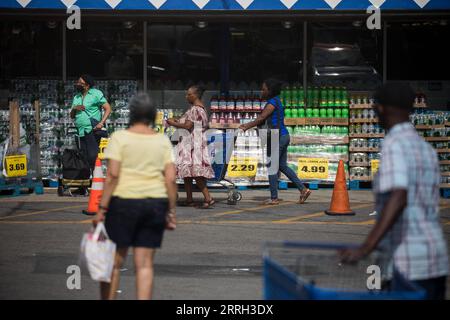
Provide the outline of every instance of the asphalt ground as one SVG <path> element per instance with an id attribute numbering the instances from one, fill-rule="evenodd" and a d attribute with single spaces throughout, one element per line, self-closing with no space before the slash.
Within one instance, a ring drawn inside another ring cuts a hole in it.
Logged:
<path id="1" fill-rule="evenodd" d="M 182 207 L 177 208 L 178 226 L 175 231 L 165 233 L 162 249 L 158 251 L 155 262 L 154 298 L 187 300 L 204 299 L 230 300 L 237 299 L 259 299 L 263 298 L 262 260 L 263 244 L 267 241 L 293 240 L 298 241 L 317 241 L 335 243 L 361 243 L 374 223 L 373 197 L 370 191 L 350 191 L 351 208 L 357 213 L 353 216 L 326 216 L 323 211 L 329 207 L 332 189 L 315 190 L 305 205 L 298 205 L 298 191 L 291 189 L 279 192 L 283 202 L 277 206 L 266 206 L 261 204 L 268 196 L 268 190 L 258 189 L 242 190 L 243 198 L 236 206 L 226 204 L 226 193 L 215 189 L 213 195 L 218 202 L 213 209 L 205 210 Z M 66 272 L 69 265 L 77 265 L 81 238 L 91 227 L 91 218 L 80 213 L 87 207 L 87 198 L 58 197 L 53 190 L 47 190 L 44 195 L 25 195 L 18 197 L 0 197 L 0 299 L 99 299 L 98 283 L 91 280 L 86 270 L 82 268 L 81 289 L 68 290 L 66 283 L 69 276 Z M 122 271 L 118 299 L 135 299 L 135 281 L 132 259 L 129 255 Z M 441 218 L 447 240 L 450 232 L 450 200 L 441 199 Z M 185 196 L 180 192 L 181 201 Z M 197 198 L 200 202 L 200 194 L 196 194 Z M 450 297 L 449 289 L 446 297 Z M 447 286 L 450 290 L 450 280 Z"/>

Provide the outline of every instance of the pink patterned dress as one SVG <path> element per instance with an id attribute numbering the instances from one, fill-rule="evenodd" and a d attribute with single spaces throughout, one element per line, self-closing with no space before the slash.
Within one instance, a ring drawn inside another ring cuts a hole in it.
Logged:
<path id="1" fill-rule="evenodd" d="M 194 123 L 194 128 L 182 135 L 181 139 L 177 146 L 176 151 L 177 174 L 178 178 L 188 178 L 203 177 L 209 179 L 214 177 L 214 172 L 213 172 L 207 146 L 207 141 L 205 132 L 208 126 L 208 119 L 205 109 L 199 106 L 193 106 L 179 119 L 180 123 L 183 123 L 188 120 Z"/>

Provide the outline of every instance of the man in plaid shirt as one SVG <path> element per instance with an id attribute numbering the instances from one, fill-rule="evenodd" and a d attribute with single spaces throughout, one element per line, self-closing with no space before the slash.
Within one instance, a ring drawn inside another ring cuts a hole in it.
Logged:
<path id="1" fill-rule="evenodd" d="M 416 131 L 409 119 L 415 96 L 409 85 L 402 83 L 389 83 L 380 88 L 375 95 L 377 113 L 381 124 L 388 132 L 382 145 L 379 171 L 374 180 L 374 190 L 376 198 L 376 209 L 380 214 L 374 227 L 360 248 L 341 252 L 343 261 L 357 261 L 376 249 L 379 253 L 379 265 L 387 287 L 395 281 L 394 269 L 404 277 L 425 289 L 428 299 L 445 299 L 446 279 L 449 267 L 446 243 L 439 220 L 439 194 L 440 174 L 438 158 L 436 152 Z"/>

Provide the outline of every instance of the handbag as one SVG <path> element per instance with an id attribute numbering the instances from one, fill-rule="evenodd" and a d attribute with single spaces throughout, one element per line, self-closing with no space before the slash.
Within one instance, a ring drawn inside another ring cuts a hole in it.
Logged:
<path id="1" fill-rule="evenodd" d="M 93 119 L 85 109 L 84 111 L 88 116 L 91 123 L 92 129 L 97 141 L 100 141 L 101 138 L 108 138 L 108 133 L 106 129 L 105 128 L 99 129 L 95 129 L 95 127 L 101 122 L 94 118 Z"/>
<path id="2" fill-rule="evenodd" d="M 65 149 L 62 156 L 62 171 L 63 179 L 70 180 L 89 180 L 90 176 L 90 166 L 86 158 L 83 153 L 79 150 Z"/>
<path id="3" fill-rule="evenodd" d="M 80 262 L 86 265 L 92 280 L 110 283 L 114 264 L 116 248 L 116 244 L 109 239 L 104 223 L 99 222 L 93 232 L 85 233 L 82 238 L 80 252 Z M 103 237 L 101 239 L 100 237 L 102 233 Z"/>

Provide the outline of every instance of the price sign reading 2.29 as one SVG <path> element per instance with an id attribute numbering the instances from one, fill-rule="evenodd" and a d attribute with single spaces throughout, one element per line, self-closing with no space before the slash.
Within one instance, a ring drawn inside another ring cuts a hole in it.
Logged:
<path id="1" fill-rule="evenodd" d="M 253 177 L 256 175 L 258 162 L 256 158 L 250 158 L 232 157 L 228 165 L 227 175 L 230 177 Z"/>
<path id="2" fill-rule="evenodd" d="M 298 174 L 299 178 L 304 179 L 328 179 L 328 160 L 321 158 L 298 158 Z"/>
<path id="3" fill-rule="evenodd" d="M 27 160 L 26 155 L 13 155 L 11 156 L 6 156 L 5 159 L 5 165 L 6 173 L 8 177 L 19 177 L 26 176 L 27 174 Z"/>

